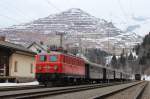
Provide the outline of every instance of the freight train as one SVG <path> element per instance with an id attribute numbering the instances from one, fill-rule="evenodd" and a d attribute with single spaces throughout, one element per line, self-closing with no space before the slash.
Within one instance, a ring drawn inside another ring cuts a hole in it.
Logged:
<path id="1" fill-rule="evenodd" d="M 112 69 L 105 66 L 104 66 L 90 62 L 79 57 L 73 56 L 75 55 L 66 54 L 58 52 L 53 52 L 49 53 L 41 54 L 36 55 L 35 59 L 36 61 L 36 78 L 39 83 L 45 85 L 52 84 L 70 84 L 75 83 L 79 84 L 84 83 L 96 83 L 105 82 L 122 81 L 129 80 L 131 77 L 131 75 L 120 71 L 118 70 Z"/>
<path id="2" fill-rule="evenodd" d="M 141 74 L 135 74 L 135 80 L 141 80 Z"/>

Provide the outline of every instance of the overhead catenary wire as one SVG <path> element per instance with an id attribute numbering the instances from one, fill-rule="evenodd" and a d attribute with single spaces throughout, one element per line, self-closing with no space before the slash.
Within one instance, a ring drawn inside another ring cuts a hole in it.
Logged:
<path id="1" fill-rule="evenodd" d="M 49 0 L 45 0 L 47 3 L 48 4 L 54 8 L 56 9 L 54 10 L 61 11 L 60 9 L 51 2 Z"/>
<path id="2" fill-rule="evenodd" d="M 124 17 L 129 24 L 129 21 L 127 16 L 130 15 L 126 13 L 120 1 L 121 0 L 118 0 L 119 5 L 124 16 Z M 130 0 L 128 1 L 130 1 L 129 4 L 130 2 L 129 6 L 132 18 L 133 17 L 134 17 L 133 9 L 132 2 L 134 1 Z"/>
<path id="3" fill-rule="evenodd" d="M 127 14 L 124 9 L 120 1 L 121 0 L 117 0 L 118 4 L 123 15 L 126 21 L 128 22 L 127 15 Z"/>
<path id="4" fill-rule="evenodd" d="M 11 5 L 11 9 L 14 9 L 14 12 L 16 12 L 16 14 L 23 17 L 28 20 L 31 19 L 29 20 L 33 20 L 33 18 L 31 16 L 24 14 L 24 12 L 16 7 L 11 3 L 5 1 L 4 3 L 0 5 L 1 9 L 3 6 L 3 9 L 9 11 L 10 7 L 9 8 L 8 4 Z M 5 5 L 6 4 L 8 5 Z"/>
<path id="5" fill-rule="evenodd" d="M 8 19 L 17 23 L 21 23 L 22 22 L 14 18 L 4 15 L 0 14 L 0 18 L 1 17 Z"/>
<path id="6" fill-rule="evenodd" d="M 133 0 L 129 0 L 130 2 L 129 6 L 130 6 L 131 17 L 134 17 L 135 13 L 134 14 L 133 4 Z"/>
<path id="7" fill-rule="evenodd" d="M 61 10 L 51 2 L 48 0 L 46 0 L 47 3 L 58 11 L 62 12 L 61 11 Z M 81 45 L 82 41 L 81 43 L 81 38 L 83 38 L 83 34 L 82 37 L 80 35 L 79 40 L 79 50 L 82 54 L 82 49 Z M 80 54 L 80 56 L 81 56 L 81 55 Z"/>
<path id="8" fill-rule="evenodd" d="M 15 14 L 24 18 L 27 20 L 29 20 L 29 17 L 28 17 L 25 15 L 15 7 L 13 5 L 12 7 L 12 3 L 10 8 L 7 4 L 6 6 L 3 2 L 3 4 L 0 4 L 0 7 L 1 9 L 9 12 L 11 7 L 11 11 L 13 8 L 13 12 L 15 12 Z M 1 17 L 2 17 L 11 21 L 15 22 L 17 24 L 25 22 L 23 21 L 25 20 L 20 20 L 15 17 L 10 17 L 12 16 L 6 15 L 1 13 L 0 16 Z M 6 2 L 5 2 L 5 3 L 9 4 Z M 30 19 L 31 19 L 32 18 L 30 18 Z"/>

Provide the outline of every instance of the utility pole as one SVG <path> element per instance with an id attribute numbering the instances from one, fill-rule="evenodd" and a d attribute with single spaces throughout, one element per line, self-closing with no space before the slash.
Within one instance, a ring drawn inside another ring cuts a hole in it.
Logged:
<path id="1" fill-rule="evenodd" d="M 60 36 L 60 47 L 64 48 L 63 47 L 63 38 L 66 33 L 64 32 L 55 32 L 57 33 L 55 34 Z"/>
<path id="2" fill-rule="evenodd" d="M 108 53 L 112 53 L 110 51 L 110 40 L 109 42 L 110 38 L 111 29 L 108 29 L 107 33 L 108 31 Z M 110 12 L 110 24 L 112 24 L 112 12 Z"/>
<path id="3" fill-rule="evenodd" d="M 110 53 L 109 46 L 109 39 L 110 35 L 108 30 L 108 53 Z"/>
<path id="4" fill-rule="evenodd" d="M 79 40 L 79 55 L 81 58 L 82 50 L 82 41 L 83 35 L 79 35 L 81 36 L 78 36 Z"/>

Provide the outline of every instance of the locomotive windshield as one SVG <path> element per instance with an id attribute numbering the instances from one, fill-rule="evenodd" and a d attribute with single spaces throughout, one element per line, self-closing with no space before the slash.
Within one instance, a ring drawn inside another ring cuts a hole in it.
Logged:
<path id="1" fill-rule="evenodd" d="M 56 62 L 57 60 L 57 56 L 56 55 L 52 55 L 49 57 L 49 61 L 52 62 Z"/>
<path id="2" fill-rule="evenodd" d="M 40 61 L 46 61 L 46 56 L 44 55 L 40 55 Z"/>

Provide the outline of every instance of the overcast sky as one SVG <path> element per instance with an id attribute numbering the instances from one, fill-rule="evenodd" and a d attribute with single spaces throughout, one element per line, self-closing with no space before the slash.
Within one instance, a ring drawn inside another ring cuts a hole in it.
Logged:
<path id="1" fill-rule="evenodd" d="M 98 18 L 104 19 L 109 21 L 118 22 L 125 22 L 130 21 L 130 18 L 133 17 L 144 17 L 142 18 L 148 17 L 149 19 L 150 15 L 150 10 L 149 12 L 150 6 L 150 0 L 0 0 L 0 27 L 7 27 L 13 25 L 31 21 L 39 18 L 46 17 L 51 14 L 58 13 L 62 11 L 64 11 L 71 8 L 79 8 L 85 11 Z"/>

